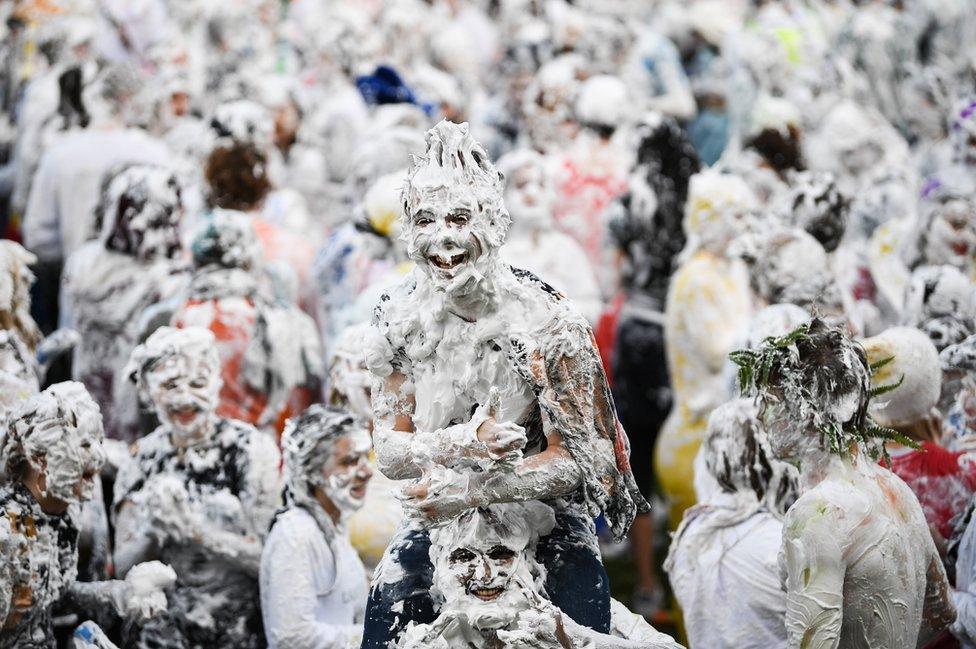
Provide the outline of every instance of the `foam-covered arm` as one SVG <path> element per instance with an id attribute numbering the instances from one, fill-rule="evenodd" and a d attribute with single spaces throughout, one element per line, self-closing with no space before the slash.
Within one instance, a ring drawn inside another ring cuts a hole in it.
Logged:
<path id="1" fill-rule="evenodd" d="M 464 464 L 466 460 L 487 457 L 487 451 L 477 437 L 477 429 L 487 418 L 487 411 L 480 407 L 469 421 L 434 431 L 419 431 L 415 429 L 412 418 L 414 403 L 412 388 L 404 374 L 395 372 L 389 376 L 374 381 L 372 396 L 374 415 L 374 443 L 378 466 L 389 479 L 398 480 L 417 478 L 432 465 L 439 465 L 450 468 Z"/>
<path id="2" fill-rule="evenodd" d="M 157 561 L 141 563 L 131 569 L 124 580 L 114 580 L 90 582 L 74 582 L 69 589 L 69 598 L 75 607 L 94 613 L 111 606 L 120 617 L 142 620 L 151 618 L 167 608 L 167 601 L 163 590 L 176 582 L 176 574 L 170 567 Z"/>
<path id="3" fill-rule="evenodd" d="M 937 635 L 952 624 L 957 619 L 957 613 L 950 586 L 947 579 L 942 561 L 934 542 L 930 542 L 929 563 L 927 571 L 927 579 L 922 621 L 917 644 L 919 648 L 924 646 Z"/>
<path id="4" fill-rule="evenodd" d="M 258 576 L 260 569 L 262 546 L 261 540 L 255 536 L 249 535 L 242 535 L 217 529 L 212 529 L 195 533 L 193 539 L 199 546 L 213 555 L 222 559 L 253 576 Z"/>
<path id="5" fill-rule="evenodd" d="M 130 501 L 124 501 L 119 505 L 115 521 L 115 538 L 113 559 L 117 576 L 125 576 L 133 566 L 141 562 L 153 559 L 157 556 L 158 548 L 155 540 L 144 531 L 144 527 L 138 517 L 135 506 Z"/>
<path id="6" fill-rule="evenodd" d="M 582 471 L 567 449 L 562 444 L 562 436 L 557 432 L 552 432 L 547 436 L 548 446 L 545 451 L 528 457 L 511 471 L 493 471 L 472 476 L 470 484 L 473 491 L 472 496 L 475 505 L 482 506 L 493 503 L 514 502 L 554 498 L 571 492 L 582 483 Z"/>
<path id="7" fill-rule="evenodd" d="M 845 565 L 833 517 L 827 504 L 828 513 L 818 515 L 810 506 L 794 507 L 785 522 L 782 551 L 786 569 L 787 608 L 786 621 L 789 648 L 812 647 L 819 649 L 835 649 L 839 647 L 843 614 L 843 592 Z"/>

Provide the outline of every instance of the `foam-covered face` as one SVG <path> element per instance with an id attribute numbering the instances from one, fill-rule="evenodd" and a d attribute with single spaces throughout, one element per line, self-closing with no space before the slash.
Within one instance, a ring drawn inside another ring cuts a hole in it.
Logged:
<path id="1" fill-rule="evenodd" d="M 965 270 L 972 266 L 973 258 L 976 253 L 976 204 L 969 200 L 961 199 L 951 199 L 940 205 L 932 216 L 924 253 L 926 262 L 930 264 L 946 264 Z"/>
<path id="2" fill-rule="evenodd" d="M 342 513 L 346 514 L 354 512 L 361 508 L 365 500 L 367 487 L 373 473 L 369 458 L 371 446 L 371 441 L 367 432 L 359 428 L 336 440 L 333 445 L 331 455 L 322 467 L 323 491 Z"/>
<path id="3" fill-rule="evenodd" d="M 543 227 L 551 222 L 550 216 L 552 197 L 543 168 L 536 164 L 525 164 L 514 171 L 508 180 L 504 196 L 506 205 L 516 225 L 528 229 Z"/>
<path id="4" fill-rule="evenodd" d="M 530 603 L 525 586 L 529 579 L 525 556 L 516 539 L 508 539 L 479 525 L 480 534 L 467 534 L 443 550 L 435 569 L 435 587 L 446 599 L 441 611 L 462 613 L 475 629 L 502 628 L 520 611 L 529 607 Z"/>
<path id="5" fill-rule="evenodd" d="M 48 400 L 50 389 L 34 398 L 42 405 L 30 416 L 20 419 L 14 425 L 19 427 L 24 438 L 24 452 L 40 475 L 39 485 L 44 494 L 67 503 L 75 503 L 90 500 L 95 491 L 95 479 L 106 460 L 103 445 L 102 419 L 97 406 L 79 384 L 61 383 L 68 389 L 59 391 L 59 401 Z"/>
<path id="6" fill-rule="evenodd" d="M 413 260 L 425 270 L 429 278 L 438 286 L 448 290 L 461 286 L 482 274 L 478 269 L 480 259 L 485 255 L 487 238 L 480 230 L 480 209 L 473 191 L 464 185 L 419 188 L 407 227 L 408 253 Z"/>
<path id="7" fill-rule="evenodd" d="M 46 491 L 68 502 L 76 501 L 81 502 L 89 500 L 94 496 L 95 481 L 106 458 L 103 446 L 103 435 L 101 423 L 89 418 L 81 418 L 73 429 L 66 427 L 61 442 L 49 451 L 46 469 Z M 54 460 L 61 457 L 65 460 L 56 466 Z M 64 497 L 69 491 L 73 498 Z"/>
<path id="8" fill-rule="evenodd" d="M 177 436 L 186 439 L 197 438 L 205 435 L 214 420 L 220 386 L 220 368 L 209 357 L 176 353 L 159 360 L 145 375 L 148 392 L 161 422 Z"/>

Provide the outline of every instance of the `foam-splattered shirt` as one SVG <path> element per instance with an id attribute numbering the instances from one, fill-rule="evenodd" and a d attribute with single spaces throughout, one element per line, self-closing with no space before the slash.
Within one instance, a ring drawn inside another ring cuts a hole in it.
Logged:
<path id="1" fill-rule="evenodd" d="M 67 593 L 77 574 L 77 551 L 78 531 L 68 514 L 58 515 L 46 514 L 26 487 L 19 483 L 0 485 L 0 649 L 52 649 L 56 646 L 52 623 L 52 606 Z"/>
<path id="2" fill-rule="evenodd" d="M 138 442 L 133 460 L 121 467 L 116 481 L 115 508 L 127 501 L 138 503 L 153 489 L 155 478 L 174 476 L 185 486 L 189 508 L 214 529 L 242 536 L 264 537 L 278 503 L 280 491 L 278 473 L 280 455 L 272 437 L 240 421 L 218 419 L 216 432 L 210 437 L 184 449 L 173 446 L 167 429 L 161 427 Z M 167 540 L 159 549 L 158 558 L 173 567 L 177 574 L 177 584 L 169 594 L 169 611 L 143 625 L 138 639 L 130 644 L 141 647 L 172 646 L 204 646 L 214 649 L 248 649 L 264 646 L 264 637 L 261 622 L 257 576 L 195 545 Z M 186 644 L 165 644 L 179 641 Z"/>
<path id="3" fill-rule="evenodd" d="M 909 450 L 891 453 L 891 471 L 900 477 L 913 490 L 921 505 L 927 522 L 936 528 L 943 537 L 948 539 L 952 532 L 951 519 L 965 510 L 976 490 L 976 462 L 964 453 L 950 451 L 936 443 L 925 441 L 919 450 Z"/>

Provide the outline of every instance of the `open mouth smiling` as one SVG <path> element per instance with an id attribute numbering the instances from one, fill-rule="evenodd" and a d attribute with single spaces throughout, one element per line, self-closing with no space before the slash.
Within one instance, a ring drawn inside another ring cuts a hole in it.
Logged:
<path id="1" fill-rule="evenodd" d="M 467 253 L 462 252 L 445 258 L 444 256 L 438 255 L 432 255 L 428 257 L 429 260 L 433 265 L 442 270 L 453 270 L 465 262 L 467 258 Z"/>
<path id="2" fill-rule="evenodd" d="M 469 592 L 483 601 L 489 602 L 498 598 L 505 589 L 501 587 L 495 587 L 491 588 L 472 588 Z"/>
<path id="3" fill-rule="evenodd" d="M 189 423 L 195 419 L 201 409 L 196 406 L 186 406 L 170 410 L 170 416 L 172 420 L 181 424 L 185 424 Z"/>

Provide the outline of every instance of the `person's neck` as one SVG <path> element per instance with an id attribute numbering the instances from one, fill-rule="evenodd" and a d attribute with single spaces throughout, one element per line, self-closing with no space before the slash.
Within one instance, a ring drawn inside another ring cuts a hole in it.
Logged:
<path id="1" fill-rule="evenodd" d="M 340 525 L 342 518 L 342 511 L 324 492 L 320 487 L 315 492 L 315 498 L 323 510 L 337 527 Z"/>
<path id="2" fill-rule="evenodd" d="M 22 483 L 31 494 L 45 513 L 51 515 L 61 515 L 65 513 L 70 505 L 67 502 L 47 494 L 45 490 L 45 486 L 41 484 L 43 479 L 38 472 L 32 470 L 22 479 Z"/>
<path id="3" fill-rule="evenodd" d="M 815 487 L 825 480 L 829 476 L 854 467 L 857 460 L 856 456 L 856 450 L 852 450 L 850 455 L 840 455 L 824 450 L 818 447 L 807 450 L 800 458 L 800 481 L 802 490 L 806 491 Z"/>
<path id="4" fill-rule="evenodd" d="M 178 432 L 174 429 L 171 429 L 170 434 L 171 443 L 177 448 L 184 449 L 194 445 L 207 438 L 211 437 L 216 427 L 216 421 L 214 417 L 209 417 L 205 424 L 188 434 Z"/>

